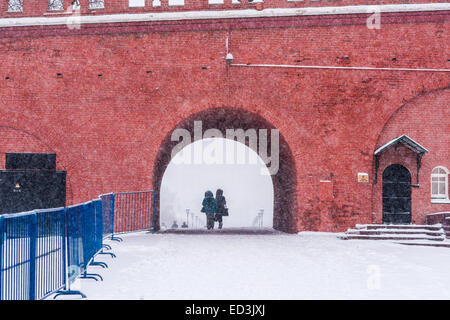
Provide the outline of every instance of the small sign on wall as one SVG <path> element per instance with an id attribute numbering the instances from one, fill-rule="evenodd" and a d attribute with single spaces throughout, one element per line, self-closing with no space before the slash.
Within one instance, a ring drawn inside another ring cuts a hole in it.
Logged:
<path id="1" fill-rule="evenodd" d="M 358 173 L 357 178 L 358 176 L 358 182 L 361 183 L 369 183 L 369 177 L 368 173 Z"/>

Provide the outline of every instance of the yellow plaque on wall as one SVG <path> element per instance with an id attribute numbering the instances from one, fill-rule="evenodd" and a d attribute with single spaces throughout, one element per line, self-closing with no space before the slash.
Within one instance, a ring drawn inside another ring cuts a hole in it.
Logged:
<path id="1" fill-rule="evenodd" d="M 369 177 L 368 173 L 358 173 L 358 182 L 361 183 L 368 183 L 369 181 Z"/>

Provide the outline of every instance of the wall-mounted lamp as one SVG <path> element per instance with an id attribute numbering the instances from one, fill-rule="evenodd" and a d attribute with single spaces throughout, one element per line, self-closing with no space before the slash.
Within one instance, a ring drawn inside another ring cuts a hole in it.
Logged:
<path id="1" fill-rule="evenodd" d="M 231 53 L 227 53 L 226 57 L 226 61 L 229 63 L 231 63 L 233 60 L 233 55 Z"/>
<path id="2" fill-rule="evenodd" d="M 227 55 L 226 53 L 226 58 L 225 58 L 228 63 L 231 63 L 233 60 L 233 56 L 229 50 L 229 36 L 227 36 L 226 41 L 226 49 Z"/>

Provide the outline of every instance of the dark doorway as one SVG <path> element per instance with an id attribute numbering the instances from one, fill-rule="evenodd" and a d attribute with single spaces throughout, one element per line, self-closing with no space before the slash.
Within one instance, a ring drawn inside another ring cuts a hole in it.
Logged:
<path id="1" fill-rule="evenodd" d="M 411 175 L 408 169 L 401 165 L 397 164 L 393 164 L 386 168 L 383 173 L 383 191 L 382 195 L 383 199 L 383 223 L 392 224 L 411 224 Z"/>

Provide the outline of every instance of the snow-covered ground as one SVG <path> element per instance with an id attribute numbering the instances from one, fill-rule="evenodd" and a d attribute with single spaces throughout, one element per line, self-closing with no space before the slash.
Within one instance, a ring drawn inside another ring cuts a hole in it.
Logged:
<path id="1" fill-rule="evenodd" d="M 265 234 L 252 234 L 244 232 L 220 232 L 216 230 L 211 233 L 181 234 L 161 234 L 137 233 L 122 235 L 123 242 L 104 241 L 112 246 L 117 258 L 101 255 L 95 260 L 106 262 L 110 268 L 89 267 L 87 271 L 100 273 L 104 278 L 103 282 L 79 278 L 72 287 L 85 293 L 89 299 L 304 299 L 450 299 L 450 248 L 407 246 L 384 241 L 358 240 L 339 240 L 336 234 L 307 232 L 294 235 L 272 232 Z"/>

